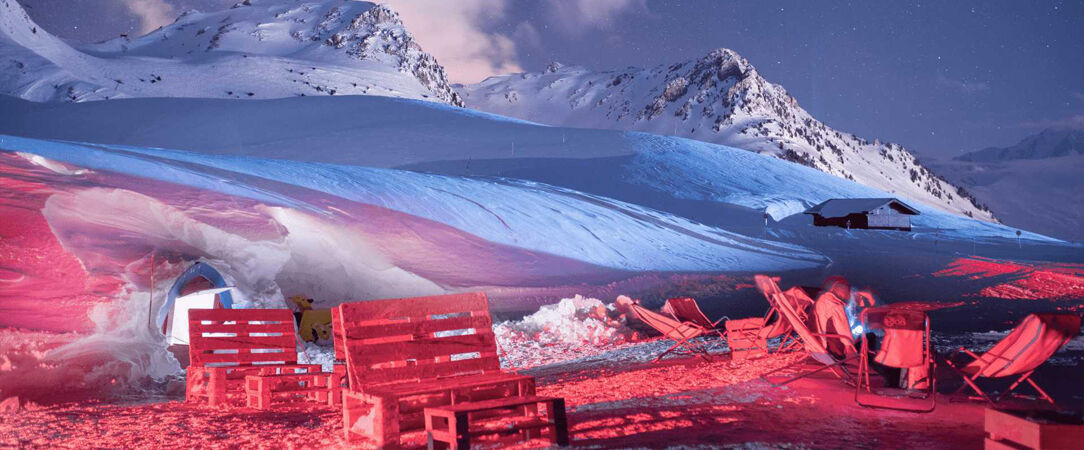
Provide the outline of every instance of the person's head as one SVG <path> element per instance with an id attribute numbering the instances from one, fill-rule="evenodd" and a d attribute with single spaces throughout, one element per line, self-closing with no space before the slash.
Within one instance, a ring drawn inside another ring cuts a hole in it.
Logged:
<path id="1" fill-rule="evenodd" d="M 849 282 L 841 276 L 831 276 L 826 279 L 821 293 L 831 293 L 837 297 L 845 301 L 849 299 L 850 297 L 851 288 Z"/>

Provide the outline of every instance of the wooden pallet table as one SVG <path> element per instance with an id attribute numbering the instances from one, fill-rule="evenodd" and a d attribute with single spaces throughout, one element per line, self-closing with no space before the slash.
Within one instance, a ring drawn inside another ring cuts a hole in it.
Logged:
<path id="1" fill-rule="evenodd" d="M 1073 414 L 1059 413 L 1054 411 L 1022 412 L 985 408 L 985 449 L 1041 449 L 1045 450 L 1078 449 L 1084 447 L 1084 420 L 1080 413 Z"/>
<path id="2" fill-rule="evenodd" d="M 530 431 L 551 429 L 553 443 L 559 446 L 569 446 L 569 438 L 564 399 L 560 398 L 535 396 L 516 397 L 425 408 L 424 413 L 429 450 L 432 450 L 438 446 L 454 449 L 469 449 L 472 441 L 484 435 L 518 435 L 523 441 L 531 438 Z M 544 415 L 538 412 L 545 411 Z"/>

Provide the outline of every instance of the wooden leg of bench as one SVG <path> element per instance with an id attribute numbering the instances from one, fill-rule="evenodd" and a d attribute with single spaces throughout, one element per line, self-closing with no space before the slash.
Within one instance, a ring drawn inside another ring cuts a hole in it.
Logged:
<path id="1" fill-rule="evenodd" d="M 198 401 L 200 397 L 206 393 L 206 387 L 204 379 L 204 371 L 202 367 L 191 366 L 187 369 L 186 378 L 186 402 L 194 402 Z"/>
<path id="2" fill-rule="evenodd" d="M 334 407 L 340 405 L 342 401 L 343 384 L 344 384 L 346 375 L 345 370 L 345 366 L 339 365 L 335 365 L 331 375 L 329 375 L 329 380 L 330 392 L 329 405 Z"/>
<path id="3" fill-rule="evenodd" d="M 271 387 L 272 381 L 264 378 L 258 378 L 258 398 L 257 409 L 265 410 L 271 407 Z"/>
<path id="4" fill-rule="evenodd" d="M 244 391 L 246 408 L 258 408 L 258 399 L 259 395 L 258 390 L 258 384 L 257 380 L 246 376 L 244 383 Z"/>
<path id="5" fill-rule="evenodd" d="M 226 391 L 227 383 L 226 377 L 227 373 L 225 368 L 216 367 L 207 369 L 209 373 L 209 377 L 207 389 L 208 393 L 208 405 L 215 406 L 227 403 Z"/>
<path id="6" fill-rule="evenodd" d="M 345 391 L 343 395 L 343 407 L 345 434 L 348 441 L 352 440 L 355 436 L 362 436 L 374 439 L 377 448 L 398 447 L 400 438 L 399 421 L 398 398 L 387 398 L 369 395 L 352 391 Z"/>
<path id="7" fill-rule="evenodd" d="M 564 399 L 559 398 L 553 400 L 550 405 L 552 410 L 550 414 L 553 419 L 554 423 L 555 440 L 558 446 L 567 446 L 571 443 L 569 441 L 568 426 Z"/>
<path id="8" fill-rule="evenodd" d="M 314 391 L 309 393 L 308 399 L 323 403 L 330 403 L 328 396 L 329 396 L 329 389 L 330 379 L 327 377 L 313 375 L 308 381 L 311 387 L 317 389 Z"/>
<path id="9" fill-rule="evenodd" d="M 469 450 L 471 438 L 469 430 L 469 414 L 466 412 L 457 412 L 452 420 L 450 421 L 449 428 L 454 431 L 455 438 L 451 445 L 451 450 L 457 450 L 462 449 Z"/>

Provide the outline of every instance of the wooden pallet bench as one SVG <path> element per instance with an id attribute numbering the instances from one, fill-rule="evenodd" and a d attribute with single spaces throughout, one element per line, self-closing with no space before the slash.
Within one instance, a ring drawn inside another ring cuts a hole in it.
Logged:
<path id="1" fill-rule="evenodd" d="M 428 297 L 344 303 L 333 310 L 333 326 L 337 355 L 345 360 L 348 388 L 343 393 L 344 430 L 348 440 L 371 438 L 379 447 L 400 445 L 401 433 L 424 430 L 424 408 L 514 396 L 526 396 L 535 394 L 535 382 L 533 377 L 501 372 L 487 299 L 483 292 Z"/>
<path id="2" fill-rule="evenodd" d="M 287 309 L 194 309 L 189 311 L 189 352 L 190 364 L 187 369 L 186 398 L 189 402 L 204 399 L 212 406 L 228 403 L 230 394 L 243 392 L 246 375 L 273 375 L 303 373 L 311 374 L 320 372 L 320 366 L 313 364 L 298 364 L 295 328 L 292 312 Z"/>
<path id="3" fill-rule="evenodd" d="M 425 408 L 424 413 L 429 450 L 436 448 L 438 443 L 453 450 L 470 448 L 472 440 L 485 435 L 517 435 L 524 440 L 530 439 L 530 433 L 535 430 L 551 429 L 553 444 L 560 446 L 569 446 L 569 441 L 567 421 L 563 398 L 532 396 L 523 396 L 475 402 L 463 403 L 445 406 Z M 542 404 L 545 414 L 538 414 Z"/>
<path id="4" fill-rule="evenodd" d="M 1066 413 L 1054 411 L 1008 411 L 985 408 L 985 449 L 1044 449 L 1057 450 L 1080 449 L 1084 444 L 1084 417 L 1079 413 Z"/>

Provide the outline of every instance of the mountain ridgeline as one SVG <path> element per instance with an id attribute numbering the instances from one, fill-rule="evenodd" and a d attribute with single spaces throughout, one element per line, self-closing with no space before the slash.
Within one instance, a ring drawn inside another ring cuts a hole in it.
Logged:
<path id="1" fill-rule="evenodd" d="M 226 10 L 208 12 L 187 11 L 171 24 L 136 39 L 124 36 L 97 44 L 74 47 L 37 26 L 15 0 L 0 0 L 0 93 L 35 101 L 61 101 L 76 102 L 131 97 L 184 97 L 258 99 L 319 95 L 375 95 L 429 100 L 462 106 L 462 101 L 449 84 L 443 67 L 421 48 L 402 23 L 397 13 L 384 5 L 346 0 L 301 1 L 283 0 L 246 0 Z"/>
<path id="2" fill-rule="evenodd" d="M 459 87 L 469 107 L 504 115 L 555 125 L 643 131 L 684 137 L 741 148 L 791 161 L 952 212 L 982 220 L 995 221 L 993 214 L 962 189 L 952 185 L 927 169 L 906 149 L 894 143 L 870 142 L 857 136 L 832 129 L 806 112 L 785 89 L 764 79 L 746 59 L 730 49 L 717 49 L 698 59 L 645 69 L 632 67 L 620 70 L 602 71 L 553 64 L 543 72 L 505 75 L 489 78 L 477 84 Z"/>

